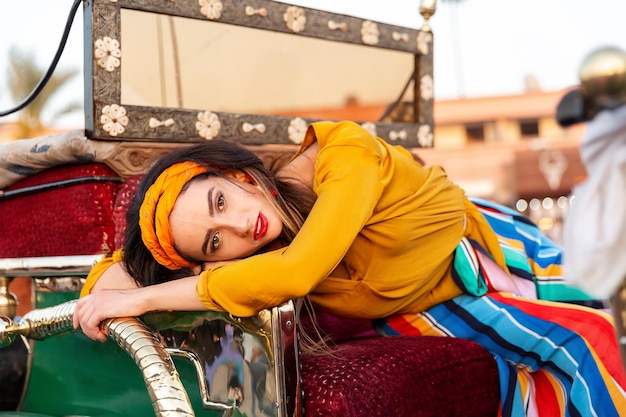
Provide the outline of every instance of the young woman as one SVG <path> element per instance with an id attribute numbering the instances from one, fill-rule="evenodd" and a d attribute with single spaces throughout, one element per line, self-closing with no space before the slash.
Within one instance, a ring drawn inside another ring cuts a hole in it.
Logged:
<path id="1" fill-rule="evenodd" d="M 529 299 L 510 293 L 488 291 L 494 280 L 505 278 L 515 285 L 514 276 L 552 268 L 535 253 L 541 241 L 513 236 L 517 227 L 513 216 L 491 212 L 502 221 L 500 239 L 485 216 L 438 167 L 422 168 L 404 148 L 391 146 L 352 122 L 319 122 L 310 126 L 300 150 L 276 176 L 264 169 L 257 157 L 231 144 L 213 142 L 171 153 L 147 174 L 128 213 L 127 236 L 122 259 L 120 252 L 93 268 L 77 307 L 73 323 L 91 338 L 105 340 L 98 324 L 108 317 L 137 316 L 151 310 L 220 310 L 244 317 L 291 299 L 307 296 L 319 308 L 344 317 L 374 318 L 381 333 L 388 335 L 437 335 L 473 339 L 495 355 L 501 377 L 502 409 L 503 416 L 540 415 L 618 416 L 626 407 L 626 380 L 611 319 L 600 311 L 574 305 Z"/>

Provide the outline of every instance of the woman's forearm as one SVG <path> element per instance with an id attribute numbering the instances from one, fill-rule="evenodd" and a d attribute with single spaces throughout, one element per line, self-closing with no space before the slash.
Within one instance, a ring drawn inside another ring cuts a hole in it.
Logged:
<path id="1" fill-rule="evenodd" d="M 145 312 L 157 310 L 170 310 L 187 311 L 206 310 L 206 308 L 199 300 L 196 293 L 197 276 L 192 276 L 142 288 L 140 290 L 139 298 Z"/>
<path id="2" fill-rule="evenodd" d="M 107 267 L 102 274 L 93 285 L 90 291 L 91 293 L 107 289 L 128 289 L 137 288 L 138 286 L 129 274 L 125 270 L 121 262 L 116 262 Z"/>
<path id="3" fill-rule="evenodd" d="M 102 321 L 109 318 L 120 317 L 135 317 L 151 311 L 162 310 L 174 310 L 183 311 L 206 310 L 196 295 L 196 289 L 197 275 L 151 286 L 126 289 L 102 289 L 80 298 L 77 303 L 73 319 L 73 324 L 75 328 L 81 327 L 84 334 L 95 340 L 104 341 L 108 338 L 100 327 Z"/>
<path id="4" fill-rule="evenodd" d="M 125 270 L 120 262 L 110 265 L 94 285 L 91 294 L 103 290 L 115 290 L 138 289 L 139 293 L 137 295 L 142 310 L 146 311 L 163 310 L 204 310 L 206 309 L 198 299 L 196 292 L 196 285 L 198 277 L 194 276 L 167 282 L 143 288 L 139 288 L 136 283 Z"/>

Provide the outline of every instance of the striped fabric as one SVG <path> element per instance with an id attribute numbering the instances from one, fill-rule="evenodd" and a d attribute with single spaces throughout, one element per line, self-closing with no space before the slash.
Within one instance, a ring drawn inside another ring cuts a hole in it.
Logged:
<path id="1" fill-rule="evenodd" d="M 474 295 L 484 295 L 488 291 L 487 281 L 478 258 L 474 247 L 475 243 L 464 237 L 457 247 L 455 251 L 454 263 L 452 271 L 453 278 L 458 286 L 466 293 Z"/>
<path id="2" fill-rule="evenodd" d="M 464 237 L 456 248 L 452 272 L 452 277 L 464 293 L 477 296 L 483 295 L 489 292 L 507 292 L 533 299 L 538 299 L 535 280 L 531 270 L 523 270 L 519 268 L 511 268 L 516 274 L 508 274 L 501 268 L 477 242 Z M 514 264 L 517 251 L 514 257 L 505 257 L 509 266 Z"/>
<path id="3" fill-rule="evenodd" d="M 561 269 L 561 248 L 542 235 L 537 227 L 514 210 L 484 200 L 472 198 L 499 237 L 509 270 L 521 279 L 514 287 L 523 282 L 533 288 L 533 296 L 522 297 L 519 290 L 514 294 L 505 289 L 502 280 L 496 286 L 490 277 L 498 275 L 489 264 L 493 263 L 481 247 L 469 239 L 463 239 L 456 250 L 452 277 L 467 293 L 420 313 L 404 314 L 375 321 L 375 327 L 380 334 L 388 336 L 405 335 L 430 335 L 465 338 L 479 343 L 494 355 L 499 370 L 501 394 L 501 416 L 514 417 L 597 416 L 601 417 L 626 416 L 626 377 L 611 317 L 602 311 L 578 305 L 569 301 L 585 302 L 592 299 L 581 291 L 565 284 L 560 277 Z M 500 273 L 506 281 L 508 275 Z"/>
<path id="4" fill-rule="evenodd" d="M 480 198 L 470 197 L 470 199 L 481 211 L 498 237 L 504 252 L 507 264 L 511 272 L 518 276 L 535 282 L 538 298 L 543 300 L 585 302 L 595 300 L 580 289 L 576 288 L 565 282 L 562 276 L 562 251 L 561 247 L 546 237 L 536 225 L 516 211 L 507 207 Z"/>
<path id="5" fill-rule="evenodd" d="M 598 310 L 571 304 L 537 300 L 530 300 L 505 293 L 490 293 L 481 297 L 462 295 L 422 313 L 399 315 L 375 322 L 378 332 L 388 336 L 405 335 L 431 335 L 466 338 L 475 341 L 490 351 L 495 357 L 500 374 L 501 402 L 500 415 L 507 417 L 537 416 L 544 417 L 567 416 L 594 416 L 607 417 L 624 415 L 626 411 L 626 379 L 612 323 L 609 316 Z"/>

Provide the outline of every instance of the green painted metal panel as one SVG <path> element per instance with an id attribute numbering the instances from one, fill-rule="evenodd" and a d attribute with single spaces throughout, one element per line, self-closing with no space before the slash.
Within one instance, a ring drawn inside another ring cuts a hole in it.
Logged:
<path id="1" fill-rule="evenodd" d="M 140 371 L 130 357 L 112 341 L 101 343 L 90 340 L 79 331 L 33 342 L 32 365 L 26 396 L 20 413 L 11 415 L 29 416 L 29 413 L 51 416 L 154 416 L 155 414 Z M 196 376 L 193 366 L 185 360 L 173 359 L 193 405 L 196 416 L 221 417 L 221 412 L 203 409 Z M 77 297 L 77 293 L 42 293 L 37 293 L 36 302 L 37 308 L 43 308 L 59 304 Z M 5 413 L 2 417 L 10 416 Z"/>

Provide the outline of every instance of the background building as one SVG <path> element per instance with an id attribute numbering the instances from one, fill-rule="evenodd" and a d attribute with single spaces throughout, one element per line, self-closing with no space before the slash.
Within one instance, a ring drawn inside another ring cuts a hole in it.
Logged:
<path id="1" fill-rule="evenodd" d="M 562 129 L 555 119 L 557 105 L 567 90 L 545 92 L 535 88 L 529 88 L 525 94 L 440 100 L 434 100 L 434 148 L 412 150 L 427 165 L 441 165 L 452 179 L 463 187 L 468 194 L 496 201 L 516 209 L 530 217 L 554 240 L 560 241 L 562 219 L 570 203 L 570 194 L 573 186 L 583 180 L 586 175 L 578 150 L 584 131 L 584 124 Z M 303 116 L 332 119 L 375 120 L 383 114 L 389 103 L 361 105 L 356 97 L 350 97 L 343 107 L 321 108 L 282 113 L 291 116 Z"/>

